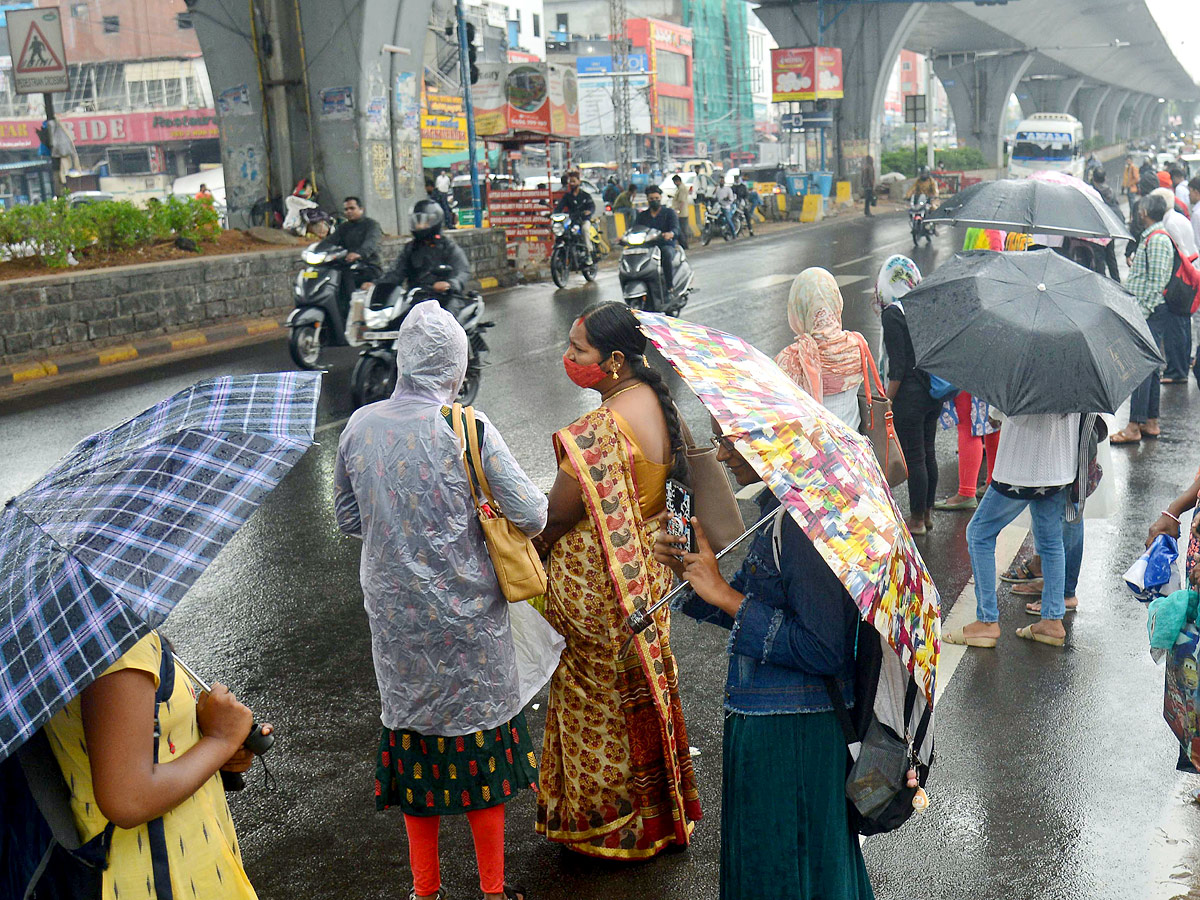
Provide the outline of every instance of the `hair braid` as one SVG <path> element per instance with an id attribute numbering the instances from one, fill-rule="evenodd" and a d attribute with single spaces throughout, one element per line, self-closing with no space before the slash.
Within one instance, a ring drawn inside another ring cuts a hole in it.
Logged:
<path id="1" fill-rule="evenodd" d="M 658 371 L 646 363 L 644 356 L 639 355 L 628 358 L 636 377 L 652 388 L 656 394 L 666 422 L 672 455 L 672 464 L 671 477 L 685 484 L 689 483 L 689 468 L 680 417 L 674 401 L 662 376 Z"/>

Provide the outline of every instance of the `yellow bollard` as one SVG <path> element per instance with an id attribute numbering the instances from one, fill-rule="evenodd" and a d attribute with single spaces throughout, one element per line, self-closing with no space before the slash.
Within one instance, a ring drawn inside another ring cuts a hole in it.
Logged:
<path id="1" fill-rule="evenodd" d="M 775 196 L 778 210 L 786 215 L 787 209 L 787 193 L 777 193 Z"/>
<path id="2" fill-rule="evenodd" d="M 819 220 L 823 217 L 823 196 L 819 194 L 812 193 L 804 195 L 800 219 L 801 222 L 815 222 Z"/>
<path id="3" fill-rule="evenodd" d="M 690 235 L 699 235 L 700 230 L 698 209 L 703 208 L 696 204 L 690 204 L 688 211 L 688 223 L 690 226 Z"/>
<path id="4" fill-rule="evenodd" d="M 626 230 L 626 223 L 625 214 L 621 213 L 613 213 L 617 239 L 619 241 L 623 236 Z"/>
<path id="5" fill-rule="evenodd" d="M 853 205 L 853 199 L 851 191 L 851 183 L 848 181 L 838 181 L 836 184 L 836 200 L 839 205 Z"/>

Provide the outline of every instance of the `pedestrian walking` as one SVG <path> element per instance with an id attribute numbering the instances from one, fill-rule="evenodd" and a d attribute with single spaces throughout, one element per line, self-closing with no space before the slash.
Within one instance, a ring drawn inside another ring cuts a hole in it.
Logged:
<path id="1" fill-rule="evenodd" d="M 1188 189 L 1188 171 L 1179 161 L 1170 165 L 1167 170 L 1170 177 L 1172 191 L 1176 199 L 1183 205 L 1190 215 L 1192 205 L 1189 200 Z"/>
<path id="2" fill-rule="evenodd" d="M 253 900 L 257 896 L 246 874 L 219 771 L 245 772 L 254 758 L 242 745 L 251 731 L 253 713 L 219 683 L 203 694 L 178 663 L 158 631 L 153 631 L 131 647 L 95 681 L 50 719 L 44 730 L 70 792 L 70 808 L 83 846 L 80 856 L 100 860 L 102 884 L 98 896 L 110 898 L 140 894 L 153 884 L 156 896 L 193 896 Z M 48 879 L 66 876 L 55 870 Z"/>
<path id="3" fill-rule="evenodd" d="M 977 608 L 977 621 L 941 635 L 944 642 L 983 648 L 994 648 L 1000 635 L 995 556 L 997 535 L 1026 508 L 1030 509 L 1035 545 L 1041 557 L 1043 585 L 1037 623 L 1017 630 L 1016 636 L 1054 646 L 1064 646 L 1065 636 L 1062 620 L 1065 610 L 1068 558 L 1077 578 L 1082 552 L 1083 529 L 1082 516 L 1069 523 L 1070 485 L 1078 478 L 1080 413 L 1016 415 L 1003 421 L 992 482 L 967 526 L 967 539 L 974 579 Z"/>
<path id="4" fill-rule="evenodd" d="M 1123 193 L 1130 204 L 1133 204 L 1133 199 L 1137 192 L 1139 174 L 1131 155 L 1127 155 L 1123 171 L 1121 185 Z"/>
<path id="5" fill-rule="evenodd" d="M 850 595 L 794 519 L 783 511 L 771 490 L 760 493 L 760 519 L 775 509 L 779 514 L 758 529 L 743 566 L 729 583 L 724 579 L 698 520 L 693 520 L 698 549 L 687 553 L 685 543 L 660 531 L 654 557 L 691 585 L 692 591 L 680 608 L 687 615 L 730 631 L 724 706 L 720 864 L 721 900 L 792 900 L 813 897 L 866 900 L 874 897 L 857 837 L 849 829 L 846 798 L 846 743 L 829 695 L 835 689 L 847 706 L 853 704 L 855 641 L 860 632 L 860 614 Z M 742 486 L 761 484 L 761 477 L 712 420 L 719 458 Z M 916 786 L 916 772 L 909 770 L 909 786 Z"/>
<path id="6" fill-rule="evenodd" d="M 1200 248 L 1200 175 L 1192 178 L 1188 183 L 1188 190 L 1189 202 L 1191 210 L 1190 221 L 1193 231 L 1194 239 L 1198 248 Z"/>
<path id="7" fill-rule="evenodd" d="M 935 442 L 942 402 L 930 393 L 931 382 L 928 374 L 916 368 L 916 358 L 901 298 L 922 279 L 919 270 L 907 257 L 893 257 L 885 262 L 877 279 L 878 300 L 883 306 L 881 318 L 888 363 L 887 393 L 893 404 L 893 420 L 907 466 L 910 516 L 907 522 L 911 534 L 922 535 L 934 527 L 932 512 L 936 498 L 938 475 Z M 879 290 L 880 283 L 892 285 L 890 289 Z"/>
<path id="8" fill-rule="evenodd" d="M 675 174 L 672 179 L 675 189 L 671 199 L 671 207 L 675 212 L 679 220 L 680 229 L 676 237 L 684 250 L 688 250 L 688 242 L 691 235 L 690 212 L 692 205 L 689 190 L 679 174 Z"/>
<path id="9" fill-rule="evenodd" d="M 437 836 L 442 815 L 466 814 L 474 839 L 481 889 L 488 900 L 524 896 L 504 883 L 504 805 L 525 788 L 537 788 L 536 760 L 523 713 L 508 608 L 489 557 L 462 462 L 463 450 L 445 411 L 457 395 L 466 371 L 467 338 L 459 323 L 434 300 L 418 304 L 405 318 L 396 341 L 398 381 L 391 399 L 360 408 L 350 419 L 339 444 L 335 476 L 336 518 L 341 531 L 363 539 L 361 577 L 383 714 L 374 781 L 376 809 L 399 807 L 404 814 L 413 884 L 409 898 L 442 897 Z M 505 517 L 527 535 L 537 534 L 545 524 L 546 498 L 517 464 L 496 427 L 479 411 L 482 470 Z"/>
<path id="10" fill-rule="evenodd" d="M 862 186 L 864 201 L 864 215 L 872 216 L 872 207 L 875 203 L 874 193 L 875 185 L 875 163 L 872 156 L 868 155 L 863 159 L 862 172 Z"/>
<path id="11" fill-rule="evenodd" d="M 571 327 L 564 362 L 567 376 L 579 387 L 599 391 L 602 404 L 553 436 L 560 469 L 550 493 L 549 523 L 535 544 L 549 557 L 546 617 L 567 643 L 550 684 L 536 822 L 537 832 L 579 854 L 610 859 L 647 859 L 671 846 L 686 846 L 701 812 L 679 694 L 676 662 L 670 646 L 670 614 L 665 607 L 654 615 L 654 626 L 631 639 L 623 622 L 636 611 L 652 604 L 671 586 L 671 570 L 654 559 L 654 538 L 660 526 L 668 477 L 687 483 L 688 467 L 679 417 L 661 375 L 646 363 L 646 340 L 631 309 L 617 301 L 590 306 Z"/>
<path id="12" fill-rule="evenodd" d="M 843 299 L 835 277 L 824 268 L 810 267 L 799 274 L 793 281 L 788 300 L 788 322 L 797 339 L 776 356 L 776 362 L 788 376 L 853 430 L 859 429 L 858 387 L 863 383 L 863 363 L 860 347 L 866 347 L 862 335 L 842 329 Z"/>
<path id="13" fill-rule="evenodd" d="M 1183 335 L 1181 328 L 1187 328 L 1187 320 L 1171 313 L 1164 300 L 1163 292 L 1172 274 L 1174 251 L 1171 239 L 1161 225 L 1169 207 L 1164 197 L 1150 195 L 1142 198 L 1137 206 L 1144 232 L 1131 262 L 1126 286 L 1133 295 L 1164 358 L 1170 360 L 1166 345 L 1173 344 L 1175 354 L 1185 338 L 1190 344 L 1190 331 Z M 1156 368 L 1133 393 L 1130 402 L 1129 424 L 1110 438 L 1113 445 L 1138 443 L 1144 438 L 1157 438 L 1161 433 L 1159 422 L 1160 372 Z"/>

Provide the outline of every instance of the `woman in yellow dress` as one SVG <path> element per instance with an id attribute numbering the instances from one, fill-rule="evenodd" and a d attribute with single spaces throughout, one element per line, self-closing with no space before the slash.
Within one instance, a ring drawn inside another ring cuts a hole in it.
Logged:
<path id="1" fill-rule="evenodd" d="M 213 684 L 211 693 L 199 695 L 183 669 L 166 655 L 158 632 L 149 633 L 124 654 L 97 679 L 50 719 L 45 728 L 50 747 L 71 790 L 70 804 L 81 841 L 91 842 L 88 853 L 107 860 L 101 887 L 102 900 L 203 898 L 207 900 L 255 900 L 256 896 L 244 869 L 219 770 L 246 771 L 254 757 L 241 748 L 252 727 L 253 715 L 221 684 Z"/>
<path id="2" fill-rule="evenodd" d="M 668 476 L 687 481 L 687 464 L 679 417 L 661 376 L 645 362 L 646 341 L 632 312 L 623 303 L 609 302 L 590 307 L 572 326 L 563 365 L 574 384 L 599 391 L 602 405 L 553 436 L 560 467 L 550 495 L 548 523 L 537 543 L 550 560 L 546 616 L 567 642 L 551 684 L 544 741 L 536 826 L 539 833 L 580 853 L 604 858 L 645 859 L 672 845 L 686 845 L 701 814 L 679 696 L 675 660 L 669 644 L 670 619 L 665 608 L 622 656 L 626 616 L 658 599 L 671 585 L 671 572 L 652 557 Z"/>

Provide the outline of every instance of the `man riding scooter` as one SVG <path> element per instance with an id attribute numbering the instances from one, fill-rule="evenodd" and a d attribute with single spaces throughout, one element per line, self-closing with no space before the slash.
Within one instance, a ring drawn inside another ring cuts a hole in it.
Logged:
<path id="1" fill-rule="evenodd" d="M 737 230 L 733 215 L 734 205 L 736 201 L 736 195 L 731 185 L 723 183 L 715 191 L 714 200 L 719 204 L 721 212 L 725 219 L 731 236 L 736 236 Z"/>
<path id="2" fill-rule="evenodd" d="M 344 199 L 343 211 L 348 221 L 336 227 L 330 238 L 333 243 L 349 251 L 344 258 L 347 263 L 361 263 L 349 270 L 352 277 L 344 280 L 339 293 L 338 304 L 344 322 L 348 314 L 351 292 L 365 283 L 376 280 L 380 272 L 380 244 L 382 237 L 382 229 L 376 221 L 366 216 L 360 197 L 349 196 Z"/>
<path id="3" fill-rule="evenodd" d="M 646 189 L 648 208 L 639 212 L 635 220 L 634 227 L 654 228 L 661 232 L 659 243 L 662 248 L 661 261 L 665 292 L 669 292 L 673 283 L 675 250 L 680 229 L 679 217 L 672 208 L 662 206 L 662 190 L 657 184 L 650 184 Z"/>
<path id="4" fill-rule="evenodd" d="M 393 266 L 377 280 L 380 284 L 397 285 L 409 288 L 420 286 L 438 294 L 462 295 L 470 275 L 470 265 L 465 253 L 452 238 L 442 234 L 445 218 L 442 208 L 435 200 L 426 198 L 418 201 L 412 209 L 410 223 L 412 240 L 404 246 Z M 439 266 L 447 266 L 453 272 L 449 275 L 436 275 Z"/>
<path id="5" fill-rule="evenodd" d="M 570 218 L 571 230 L 578 228 L 578 233 L 584 240 L 588 255 L 586 264 L 591 264 L 593 250 L 590 234 L 589 222 L 595 211 L 595 205 L 589 194 L 581 189 L 581 176 L 578 170 L 572 169 L 566 173 L 566 191 L 556 204 L 554 212 L 566 212 Z"/>

